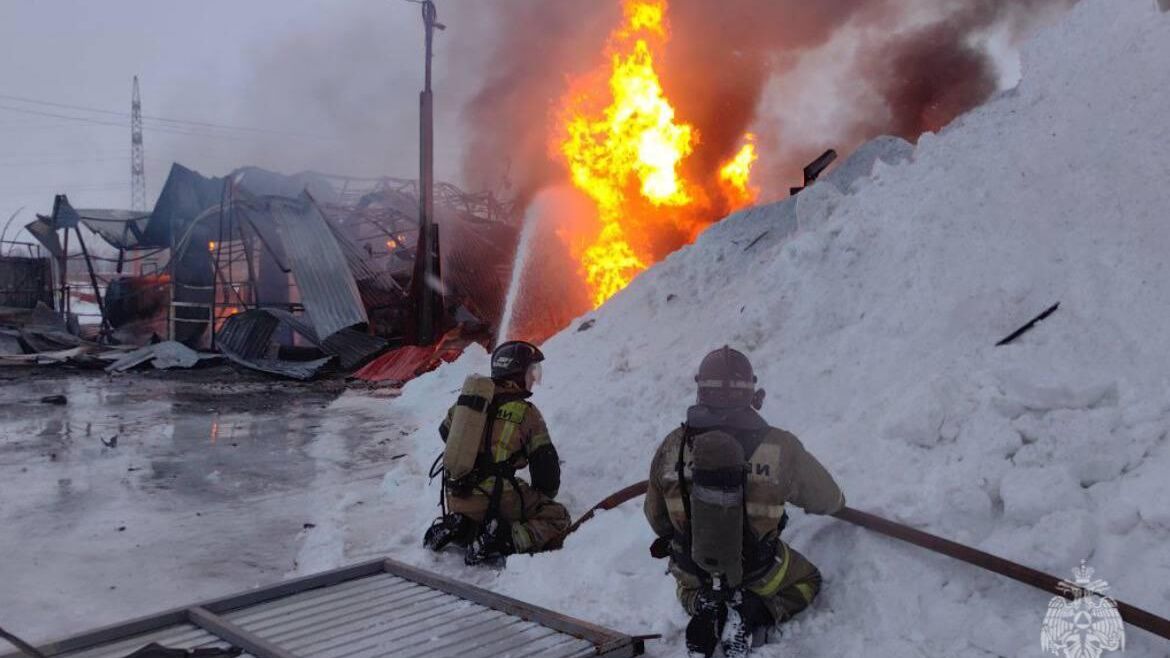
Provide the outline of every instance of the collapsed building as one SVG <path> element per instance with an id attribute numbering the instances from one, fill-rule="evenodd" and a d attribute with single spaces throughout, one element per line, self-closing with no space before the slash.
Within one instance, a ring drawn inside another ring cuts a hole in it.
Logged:
<path id="1" fill-rule="evenodd" d="M 54 309 L 64 323 L 74 318 L 78 340 L 96 344 L 140 346 L 173 341 L 191 350 L 218 352 L 235 362 L 257 370 L 304 379 L 317 375 L 328 363 L 350 371 L 390 348 L 418 344 L 418 292 L 423 285 L 438 289 L 443 302 L 438 323 L 444 333 L 440 343 L 486 340 L 500 321 L 518 230 L 516 207 L 487 193 L 467 194 L 450 184 L 435 184 L 435 221 L 441 228 L 440 281 L 424 280 L 416 272 L 419 203 L 417 181 L 391 178 L 364 179 L 306 173 L 288 176 L 252 167 L 239 169 L 222 178 L 210 178 L 175 163 L 151 212 L 75 209 L 64 194 L 56 197 L 52 212 L 25 226 L 46 256 L 24 270 L 42 272 L 39 291 L 19 297 L 23 306 Z M 80 227 L 99 237 L 104 246 L 88 245 Z M 430 346 L 421 353 L 450 351 L 451 344 Z"/>

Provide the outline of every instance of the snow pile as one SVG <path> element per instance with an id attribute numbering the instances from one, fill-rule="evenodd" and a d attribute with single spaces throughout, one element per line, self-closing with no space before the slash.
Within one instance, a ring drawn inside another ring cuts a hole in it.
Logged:
<path id="1" fill-rule="evenodd" d="M 768 397 L 764 417 L 798 435 L 841 481 L 851 504 L 1063 576 L 1085 558 L 1121 599 L 1157 612 L 1170 612 L 1170 478 L 1166 436 L 1170 421 L 1170 287 L 1166 287 L 1170 208 L 1170 19 L 1145 0 L 1084 0 L 1061 25 L 1038 36 L 1026 51 L 1021 85 L 911 148 L 886 139 L 794 200 L 735 214 L 645 274 L 598 311 L 546 343 L 545 385 L 535 394 L 565 463 L 563 498 L 575 515 L 622 486 L 645 478 L 652 451 L 693 400 L 693 373 L 702 354 L 726 343 L 750 353 Z M 823 569 L 828 585 L 813 609 L 788 626 L 783 644 L 759 655 L 1041 655 L 1038 637 L 1048 597 L 1014 583 L 837 522 L 796 513 L 784 537 Z M 414 453 L 396 463 L 385 478 L 384 538 L 400 558 L 627 632 L 666 634 L 651 651 L 675 653 L 685 618 L 673 601 L 673 582 L 646 552 L 651 538 L 637 503 L 597 516 L 558 553 L 511 559 L 505 572 L 465 569 L 457 556 L 428 556 L 417 543 L 436 510 L 437 486 L 424 487 L 427 468 L 441 447 L 435 429 L 467 373 L 487 369 L 486 353 L 476 351 L 409 386 L 395 407 L 413 431 Z M 994 343 L 1058 300 L 1061 309 L 1014 344 L 996 348 Z M 1166 646 L 1142 631 L 1130 630 L 1129 655 L 1161 655 Z"/>

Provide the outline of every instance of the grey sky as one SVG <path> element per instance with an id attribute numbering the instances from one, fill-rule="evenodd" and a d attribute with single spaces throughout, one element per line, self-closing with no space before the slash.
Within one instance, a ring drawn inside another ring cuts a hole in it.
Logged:
<path id="1" fill-rule="evenodd" d="M 140 75 L 146 127 L 147 203 L 152 206 L 172 161 L 211 175 L 221 175 L 241 165 L 255 165 L 288 173 L 309 169 L 358 176 L 416 176 L 418 95 L 422 82 L 422 29 L 418 4 L 393 0 L 0 0 L 0 223 L 18 207 L 26 206 L 19 225 L 50 209 L 54 192 L 66 192 L 76 207 L 127 207 L 129 203 L 129 107 L 132 76 Z M 537 0 L 438 0 L 440 20 L 449 28 L 437 35 L 435 59 L 437 175 L 461 185 L 463 130 L 460 113 L 481 86 L 494 47 L 542 28 L 526 11 Z M 795 84 L 768 96 L 756 117 L 758 133 L 782 135 L 787 151 L 799 150 L 802 135 L 815 136 L 817 151 L 850 121 L 825 126 L 823 107 L 840 106 L 838 90 L 859 88 L 836 42 L 822 48 L 822 54 L 844 66 L 827 66 L 812 53 L 788 77 L 799 82 L 806 68 L 819 85 Z M 898 19 L 908 25 L 968 0 L 904 0 Z M 525 58 L 509 85 L 537 67 L 559 66 L 545 53 L 514 49 Z M 162 122 L 152 117 L 255 128 L 242 131 Z M 19 101 L 11 97 L 110 111 L 114 114 Z M 1006 64 L 1014 59 L 1013 46 L 992 48 Z M 528 111 L 544 112 L 539 103 L 556 97 L 537 96 Z M 513 144 L 518 135 L 501 130 L 502 143 Z M 782 156 L 785 150 L 773 146 L 765 155 Z"/>
<path id="2" fill-rule="evenodd" d="M 132 75 L 139 74 L 145 115 L 297 133 L 299 137 L 188 126 L 179 127 L 148 119 L 145 133 L 148 206 L 152 204 L 173 160 L 213 176 L 250 163 L 291 173 L 308 168 L 347 174 L 413 176 L 417 168 L 417 95 L 422 79 L 422 31 L 419 7 L 404 0 L 350 0 L 325 2 L 308 0 L 200 0 L 196 2 L 141 0 L 0 0 L 0 95 L 124 112 L 129 110 Z M 129 205 L 129 118 L 0 98 L 0 222 L 19 206 L 27 206 L 20 223 L 50 209 L 54 192 L 66 192 L 78 207 L 125 207 Z M 445 41 L 460 37 L 458 5 L 440 5 L 440 19 L 452 26 L 436 40 L 436 85 L 440 109 L 437 166 L 440 177 L 452 178 L 459 164 L 454 138 L 462 98 L 446 87 Z M 39 114 L 81 116 L 91 122 L 72 121 Z"/>

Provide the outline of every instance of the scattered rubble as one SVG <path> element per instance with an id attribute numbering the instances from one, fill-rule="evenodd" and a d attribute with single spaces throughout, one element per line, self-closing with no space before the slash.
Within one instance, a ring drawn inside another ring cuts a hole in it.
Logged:
<path id="1" fill-rule="evenodd" d="M 487 194 L 467 194 L 448 184 L 436 184 L 436 218 L 443 225 L 443 330 L 458 330 L 434 345 L 417 345 L 416 272 L 418 189 L 416 181 L 393 179 L 353 179 L 310 173 L 287 176 L 248 166 L 221 178 L 209 178 L 175 163 L 152 211 L 75 209 L 65 194 L 57 195 L 50 215 L 40 215 L 25 227 L 39 244 L 21 244 L 21 253 L 0 258 L 0 365 L 75 367 L 122 373 L 137 369 L 188 370 L 219 361 L 277 377 L 304 381 L 351 373 L 358 381 L 404 381 L 456 355 L 469 336 L 486 343 L 498 321 L 518 222 L 516 208 Z"/>
<path id="2" fill-rule="evenodd" d="M 197 352 L 175 341 L 167 341 L 145 346 L 125 354 L 105 368 L 107 372 L 124 372 L 149 362 L 155 369 L 164 370 L 174 368 L 181 368 L 185 369 L 194 367 L 201 362 L 220 360 L 221 355 Z"/>

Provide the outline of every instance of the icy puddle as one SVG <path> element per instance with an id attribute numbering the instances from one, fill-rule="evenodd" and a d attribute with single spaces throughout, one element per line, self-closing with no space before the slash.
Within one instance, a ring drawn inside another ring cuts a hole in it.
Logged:
<path id="1" fill-rule="evenodd" d="M 330 413 L 328 408 L 344 387 L 333 384 L 288 384 L 241 378 L 227 371 L 203 371 L 164 377 L 157 373 L 107 378 L 103 373 L 53 373 L 32 375 L 0 370 L 0 605 L 0 625 L 37 642 L 201 599 L 220 596 L 281 579 L 327 551 L 378 551 L 374 538 L 346 537 L 340 543 L 332 524 L 340 509 L 359 515 L 368 500 L 371 514 L 376 514 L 379 478 L 400 453 L 389 399 L 384 413 L 360 412 Z M 65 404 L 42 403 L 42 397 L 65 395 Z M 327 542 L 314 538 L 315 533 L 331 536 Z"/>

